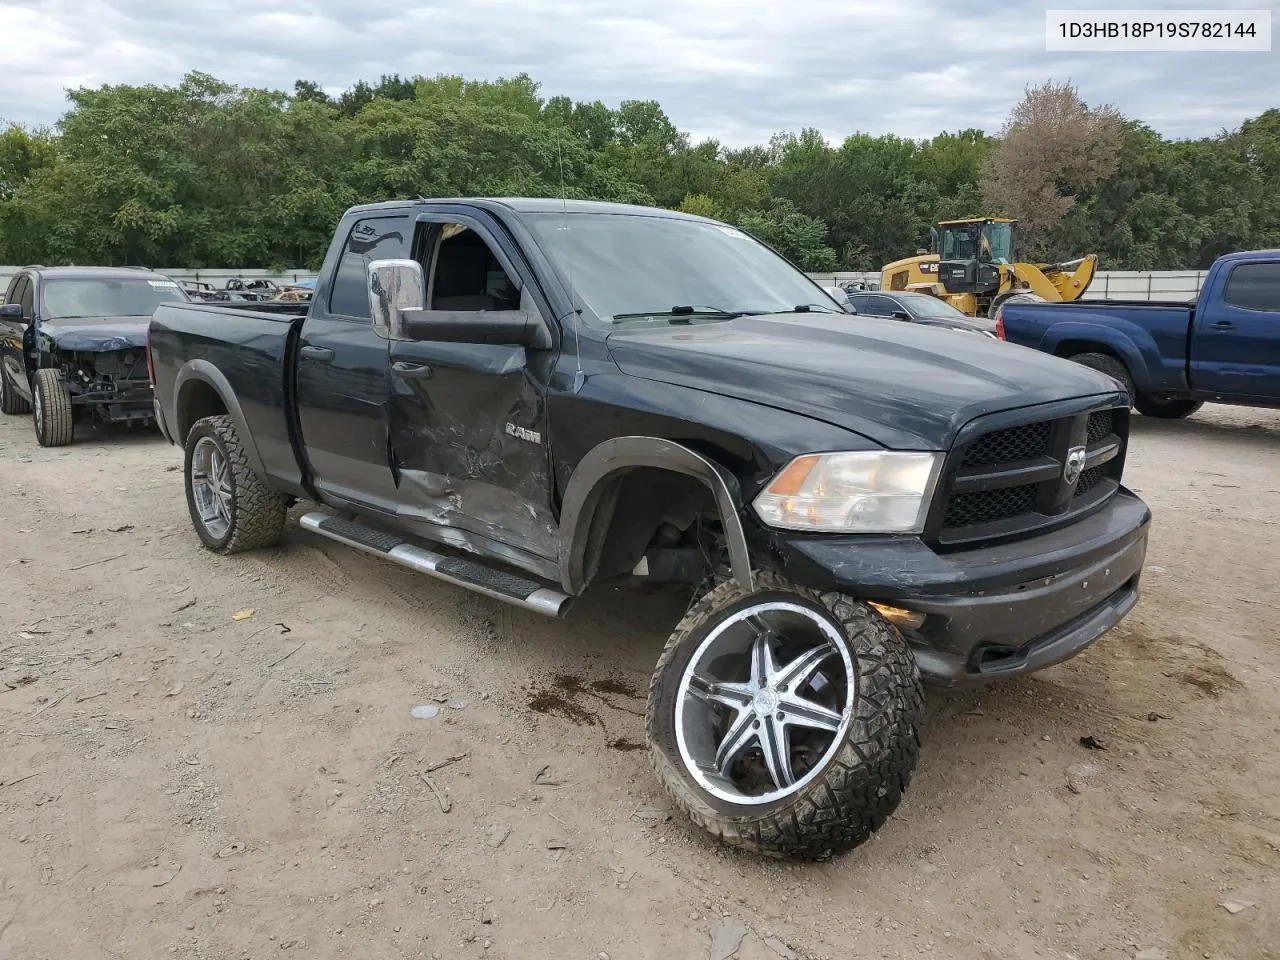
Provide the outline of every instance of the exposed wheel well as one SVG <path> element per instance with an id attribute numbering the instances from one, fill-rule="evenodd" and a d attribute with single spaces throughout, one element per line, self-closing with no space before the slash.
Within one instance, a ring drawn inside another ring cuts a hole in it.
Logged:
<path id="1" fill-rule="evenodd" d="M 221 397 L 213 386 L 203 380 L 194 380 L 185 384 L 180 400 L 176 428 L 179 441 L 184 441 L 188 432 L 196 422 L 206 417 L 222 415 L 229 412 Z"/>
<path id="2" fill-rule="evenodd" d="M 606 485 L 590 521 L 584 563 L 586 583 L 630 574 L 651 549 L 659 552 L 663 570 L 650 570 L 653 579 L 697 583 L 719 564 L 715 544 L 722 537 L 716 501 L 707 485 L 696 477 L 663 468 L 641 466 L 622 471 L 604 481 Z"/>

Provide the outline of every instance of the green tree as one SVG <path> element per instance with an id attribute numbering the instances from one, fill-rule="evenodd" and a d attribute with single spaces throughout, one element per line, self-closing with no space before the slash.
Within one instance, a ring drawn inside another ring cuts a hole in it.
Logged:
<path id="1" fill-rule="evenodd" d="M 678 207 L 681 212 L 712 219 L 720 219 L 715 202 L 711 197 L 705 194 L 687 194 Z"/>
<path id="2" fill-rule="evenodd" d="M 835 251 L 825 244 L 826 225 L 823 221 L 800 213 L 789 199 L 775 198 L 766 202 L 762 210 L 745 212 L 739 219 L 738 225 L 744 230 L 773 247 L 804 270 L 815 272 L 832 271 L 838 266 Z"/>
<path id="3" fill-rule="evenodd" d="M 61 122 L 52 130 L 0 129 L 0 261 L 185 266 L 317 266 L 327 249 L 334 223 L 351 203 L 421 195 L 512 194 L 607 199 L 684 209 L 742 225 L 811 270 L 872 269 L 916 251 L 938 219 L 984 214 L 1018 216 L 1031 253 L 1059 260 L 1097 251 L 1105 267 L 1139 269 L 1202 267 L 1228 250 L 1280 245 L 1280 113 L 1271 109 L 1234 130 L 1196 140 L 1170 141 L 1106 108 L 1088 108 L 1069 84 L 1031 87 L 997 140 L 973 128 L 921 140 L 855 133 L 832 145 L 816 130 L 777 134 L 766 143 L 727 150 L 714 140 L 693 143 L 654 100 L 627 100 L 612 108 L 603 102 L 544 97 L 528 74 L 478 82 L 454 75 L 403 77 L 395 74 L 357 83 L 335 99 L 312 81 L 297 80 L 290 93 L 235 87 L 195 72 L 174 86 L 117 85 L 73 90 Z"/>

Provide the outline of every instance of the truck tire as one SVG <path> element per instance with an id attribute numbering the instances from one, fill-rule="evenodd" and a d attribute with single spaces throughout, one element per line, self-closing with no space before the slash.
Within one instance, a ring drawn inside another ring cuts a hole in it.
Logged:
<path id="1" fill-rule="evenodd" d="M 1134 405 L 1138 412 L 1147 417 L 1166 419 L 1180 419 L 1191 415 L 1203 406 L 1203 401 L 1180 397 L 1151 395 L 1140 395 L 1135 398 Z"/>
<path id="2" fill-rule="evenodd" d="M 1133 380 L 1125 362 L 1109 354 L 1093 352 L 1077 354 L 1068 358 L 1075 362 L 1108 375 L 1119 381 L 1123 386 L 1130 399 L 1130 407 L 1134 404 L 1135 393 Z"/>
<path id="3" fill-rule="evenodd" d="M 898 806 L 918 761 L 923 694 L 916 662 L 904 637 L 869 607 L 840 593 L 822 593 L 795 585 L 771 572 L 760 572 L 750 593 L 733 581 L 719 585 L 694 604 L 668 640 L 652 678 L 647 711 L 647 740 L 655 773 L 673 802 L 695 823 L 727 843 L 772 857 L 817 861 L 852 849 L 868 839 Z"/>
<path id="4" fill-rule="evenodd" d="M 190 515 L 196 531 L 205 547 L 217 553 L 227 554 L 276 545 L 281 538 L 288 508 L 285 498 L 269 487 L 251 468 L 231 418 L 225 415 L 202 418 L 191 427 L 185 443 L 185 488 Z"/>
<path id="5" fill-rule="evenodd" d="M 36 370 L 33 380 L 33 423 L 38 442 L 45 447 L 70 445 L 74 437 L 74 419 L 70 393 L 59 371 L 47 368 Z"/>
<path id="6" fill-rule="evenodd" d="M 19 396 L 11 385 L 8 374 L 4 370 L 2 359 L 0 357 L 0 412 L 11 415 L 20 414 L 26 414 L 30 412 L 30 404 L 28 400 Z"/>
<path id="7" fill-rule="evenodd" d="M 1010 302 L 1020 303 L 1027 302 L 1046 302 L 1042 297 L 1029 291 L 1023 290 L 1018 290 L 997 294 L 992 300 L 988 308 L 987 317 L 994 318 L 999 307 Z"/>

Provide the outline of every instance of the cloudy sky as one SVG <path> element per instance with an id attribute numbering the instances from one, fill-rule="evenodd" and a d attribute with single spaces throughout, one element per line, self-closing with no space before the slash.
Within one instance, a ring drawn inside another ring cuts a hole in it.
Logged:
<path id="1" fill-rule="evenodd" d="M 3 67 L 0 71 L 0 119 L 26 124 L 54 123 L 65 109 L 65 88 L 120 83 L 173 83 L 194 68 L 235 84 L 290 89 L 295 78 L 313 79 L 332 93 L 384 73 L 494 77 L 529 72 L 546 94 L 605 100 L 657 99 L 682 130 L 735 145 L 764 141 L 774 131 L 816 127 L 836 142 L 854 130 L 917 137 L 975 125 L 995 132 L 1025 85 L 1051 78 L 1074 81 L 1089 103 L 1109 102 L 1171 137 L 1211 136 L 1280 102 L 1280 53 L 1046 53 L 1044 10 L 1071 4 L 1010 0 L 651 0 L 647 6 L 608 0 L 185 0 L 0 0 Z M 1280 0 L 1131 0 L 1131 5 L 1152 8 L 1270 9 L 1280 23 Z"/>

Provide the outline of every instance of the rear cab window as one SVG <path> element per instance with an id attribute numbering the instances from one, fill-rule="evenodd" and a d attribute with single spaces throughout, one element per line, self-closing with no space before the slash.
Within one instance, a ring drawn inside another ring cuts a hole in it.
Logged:
<path id="1" fill-rule="evenodd" d="M 372 322 L 367 275 L 368 264 L 375 260 L 408 258 L 413 238 L 413 223 L 406 215 L 360 219 L 352 226 L 335 272 L 328 302 L 329 313 L 337 317 Z"/>
<path id="2" fill-rule="evenodd" d="M 1224 303 L 1249 310 L 1280 313 L 1280 262 L 1240 263 L 1231 270 L 1223 295 Z"/>

